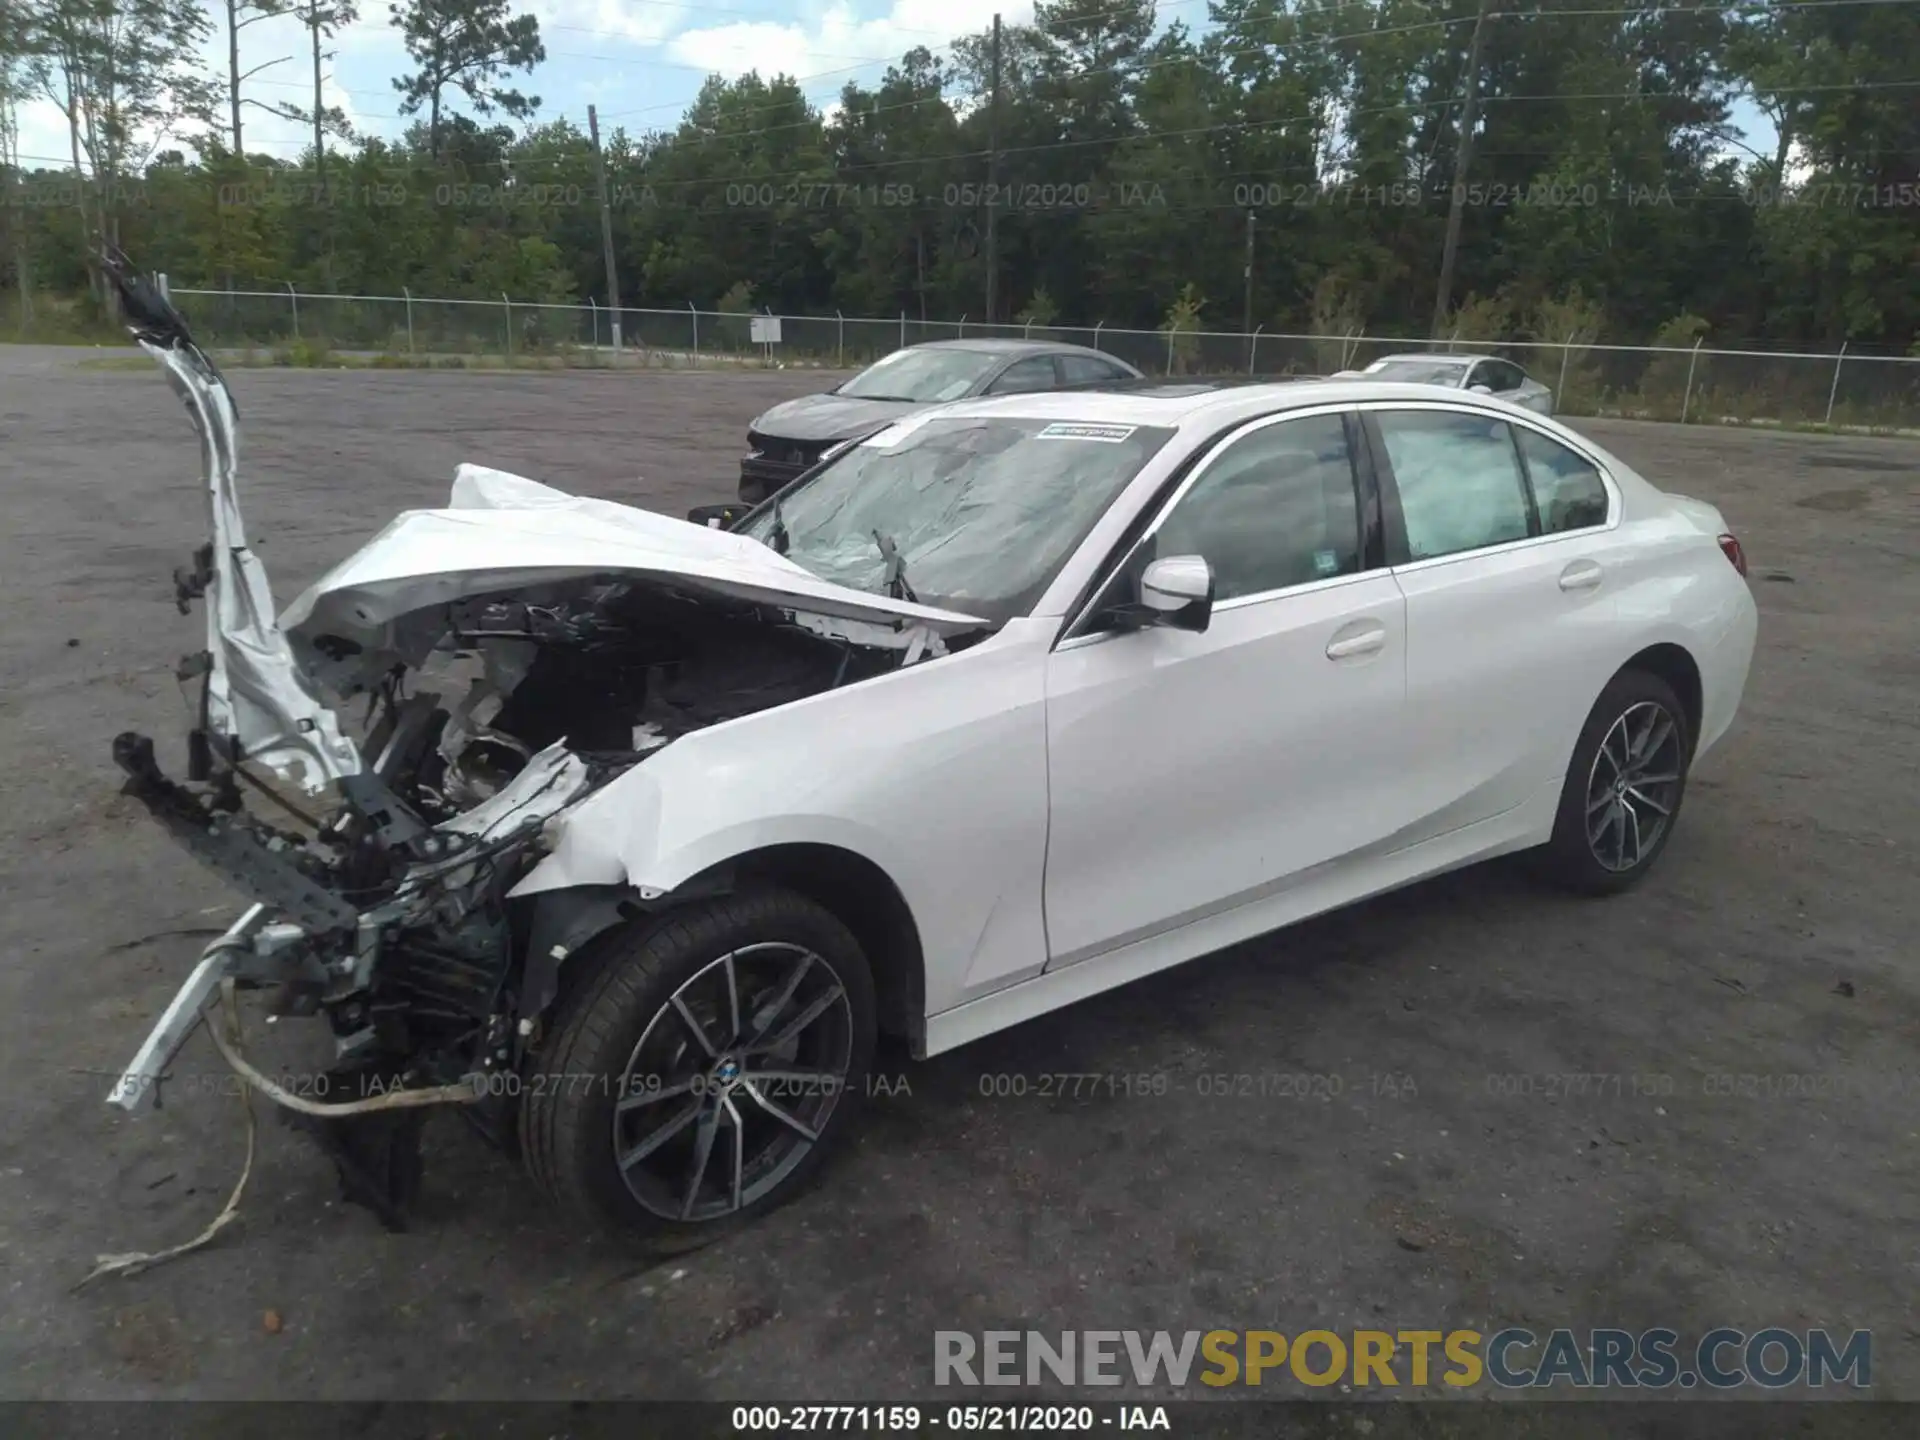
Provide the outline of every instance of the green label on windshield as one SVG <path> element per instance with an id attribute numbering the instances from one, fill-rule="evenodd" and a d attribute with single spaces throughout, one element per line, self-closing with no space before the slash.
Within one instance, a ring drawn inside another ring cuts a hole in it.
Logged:
<path id="1" fill-rule="evenodd" d="M 1134 433 L 1137 427 L 1132 426 L 1092 423 L 1056 423 L 1047 426 L 1038 432 L 1036 439 L 1073 439 L 1109 443 L 1123 442 Z"/>

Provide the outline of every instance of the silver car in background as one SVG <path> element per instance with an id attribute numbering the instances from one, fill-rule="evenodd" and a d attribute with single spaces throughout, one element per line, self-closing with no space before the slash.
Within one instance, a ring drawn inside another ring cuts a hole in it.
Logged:
<path id="1" fill-rule="evenodd" d="M 1545 415 L 1554 414 L 1553 391 L 1527 375 L 1519 366 L 1495 356 L 1449 352 L 1420 352 L 1384 356 L 1358 371 L 1342 371 L 1336 378 L 1362 378 L 1399 383 L 1432 384 L 1492 396 Z"/>

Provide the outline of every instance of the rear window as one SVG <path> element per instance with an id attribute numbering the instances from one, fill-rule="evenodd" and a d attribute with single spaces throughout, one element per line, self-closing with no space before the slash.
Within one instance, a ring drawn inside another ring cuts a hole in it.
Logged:
<path id="1" fill-rule="evenodd" d="M 1407 360 L 1383 360 L 1370 365 L 1364 373 L 1379 379 L 1397 382 L 1435 384 L 1458 387 L 1467 367 L 1456 363 Z"/>

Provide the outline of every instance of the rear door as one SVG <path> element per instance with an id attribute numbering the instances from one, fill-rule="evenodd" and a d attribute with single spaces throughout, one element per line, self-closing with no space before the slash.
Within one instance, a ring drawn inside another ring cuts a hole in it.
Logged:
<path id="1" fill-rule="evenodd" d="M 1047 681 L 1051 818 L 1044 887 L 1051 967 L 1066 965 L 1262 898 L 1300 873 L 1379 842 L 1397 827 L 1398 756 L 1406 739 L 1404 605 L 1378 537 L 1377 508 L 1356 494 L 1355 461 L 1364 455 L 1357 424 L 1337 411 L 1258 420 L 1221 444 L 1190 476 L 1089 613 L 1096 617 L 1151 557 L 1199 554 L 1213 570 L 1216 600 L 1208 630 L 1118 630 L 1092 619 L 1072 629 L 1049 659 Z"/>
<path id="2" fill-rule="evenodd" d="M 1588 710 L 1616 666 L 1614 588 L 1608 582 L 1616 541 L 1618 499 L 1595 461 L 1528 423 L 1440 403 L 1369 406 L 1363 417 L 1380 477 L 1394 575 L 1406 597 L 1408 705 L 1412 723 L 1404 773 L 1406 807 L 1414 818 L 1410 843 L 1507 812 L 1559 779 Z"/>

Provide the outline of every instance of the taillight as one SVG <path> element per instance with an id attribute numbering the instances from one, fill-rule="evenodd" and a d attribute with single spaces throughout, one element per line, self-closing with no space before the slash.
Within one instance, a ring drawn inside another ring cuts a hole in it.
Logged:
<path id="1" fill-rule="evenodd" d="M 1718 544 L 1723 553 L 1739 574 L 1744 578 L 1748 573 L 1748 566 L 1744 551 L 1738 539 L 1730 533 L 1723 533 L 1718 538 Z"/>

